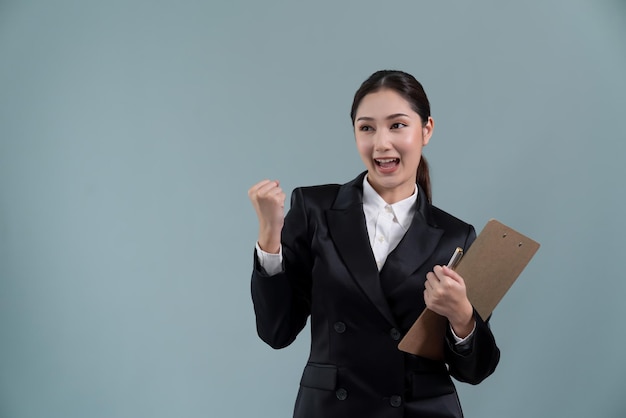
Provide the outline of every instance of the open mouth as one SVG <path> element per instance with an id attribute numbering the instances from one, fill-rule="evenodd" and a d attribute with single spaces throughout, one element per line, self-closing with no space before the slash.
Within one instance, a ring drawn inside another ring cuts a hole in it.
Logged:
<path id="1" fill-rule="evenodd" d="M 399 158 L 381 158 L 377 159 L 374 159 L 375 164 L 381 168 L 383 169 L 387 169 L 392 168 L 398 165 L 399 163 Z"/>

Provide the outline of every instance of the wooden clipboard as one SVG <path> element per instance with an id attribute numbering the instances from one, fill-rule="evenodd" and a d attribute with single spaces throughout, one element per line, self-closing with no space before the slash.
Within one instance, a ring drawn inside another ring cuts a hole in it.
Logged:
<path id="1" fill-rule="evenodd" d="M 496 220 L 492 218 L 485 226 L 474 242 L 467 251 L 455 269 L 465 280 L 468 299 L 482 318 L 487 319 L 535 254 L 539 248 L 540 244 Z M 445 318 L 426 308 L 400 342 L 398 348 L 402 351 L 435 360 L 443 360 L 443 349 L 447 323 Z"/>

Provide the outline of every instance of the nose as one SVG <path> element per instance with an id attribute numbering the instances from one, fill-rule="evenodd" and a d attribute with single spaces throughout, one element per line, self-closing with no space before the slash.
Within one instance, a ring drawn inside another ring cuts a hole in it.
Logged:
<path id="1" fill-rule="evenodd" d="M 374 150 L 377 152 L 383 152 L 389 150 L 391 147 L 390 136 L 388 132 L 384 130 L 378 130 L 375 135 L 374 140 Z"/>

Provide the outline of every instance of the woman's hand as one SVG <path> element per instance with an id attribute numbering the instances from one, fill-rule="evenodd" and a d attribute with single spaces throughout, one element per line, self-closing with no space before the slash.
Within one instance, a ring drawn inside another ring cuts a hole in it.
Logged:
<path id="1" fill-rule="evenodd" d="M 256 211 L 259 222 L 259 236 L 258 243 L 261 249 L 269 253 L 278 253 L 280 249 L 280 245 L 281 233 L 284 222 L 284 204 L 286 195 L 280 187 L 279 181 L 264 180 L 249 188 L 248 195 Z"/>
<path id="2" fill-rule="evenodd" d="M 462 277 L 452 269 L 444 266 L 435 266 L 432 272 L 428 273 L 426 277 L 424 297 L 427 308 L 447 318 L 455 333 L 459 338 L 464 338 L 470 334 L 474 327 L 473 308 L 467 297 L 465 283 Z"/>

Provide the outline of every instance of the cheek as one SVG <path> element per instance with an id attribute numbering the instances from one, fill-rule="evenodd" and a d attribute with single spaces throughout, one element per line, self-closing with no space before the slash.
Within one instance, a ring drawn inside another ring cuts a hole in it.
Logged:
<path id="1" fill-rule="evenodd" d="M 371 154 L 371 147 L 366 141 L 358 140 L 357 138 L 356 142 L 356 146 L 359 153 L 362 156 Z"/>
<path id="2" fill-rule="evenodd" d="M 400 138 L 393 144 L 395 149 L 402 153 L 407 154 L 415 152 L 418 148 L 418 142 L 411 136 L 407 136 Z"/>
<path id="3" fill-rule="evenodd" d="M 403 147 L 398 146 L 397 150 L 400 154 L 404 163 L 411 165 L 418 163 L 421 157 L 421 153 L 422 149 L 414 143 Z"/>
<path id="4" fill-rule="evenodd" d="M 422 136 L 418 134 L 414 134 L 405 138 L 405 139 L 400 146 L 402 147 L 405 152 L 410 153 L 421 153 L 423 146 L 423 140 Z"/>

